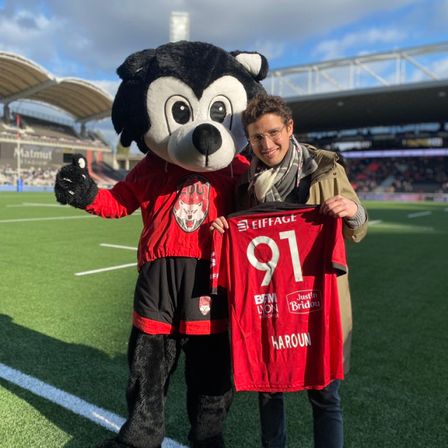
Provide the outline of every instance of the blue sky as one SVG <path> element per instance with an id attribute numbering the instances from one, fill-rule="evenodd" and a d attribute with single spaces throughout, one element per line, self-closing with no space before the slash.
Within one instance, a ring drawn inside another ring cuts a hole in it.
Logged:
<path id="1" fill-rule="evenodd" d="M 125 57 L 135 51 L 158 46 L 169 41 L 169 20 L 171 11 L 186 11 L 190 17 L 190 39 L 210 42 L 227 50 L 257 50 L 268 58 L 271 68 L 279 68 L 362 54 L 405 48 L 448 41 L 448 0 L 261 0 L 255 1 L 229 0 L 0 0 L 0 51 L 15 52 L 36 62 L 57 76 L 82 78 L 94 82 L 114 94 L 119 82 L 115 71 Z M 448 61 L 444 64 L 437 65 L 448 71 Z"/>
<path id="2" fill-rule="evenodd" d="M 171 11 L 185 11 L 190 13 L 190 39 L 210 42 L 229 50 L 256 50 L 268 57 L 272 69 L 335 58 L 441 42 L 448 40 L 448 0 L 263 0 L 248 2 L 237 0 L 77 0 L 0 0 L 0 51 L 16 52 L 35 61 L 59 76 L 75 76 L 93 80 L 116 81 L 115 69 L 127 55 L 135 51 L 160 45 L 169 40 L 169 17 Z"/>

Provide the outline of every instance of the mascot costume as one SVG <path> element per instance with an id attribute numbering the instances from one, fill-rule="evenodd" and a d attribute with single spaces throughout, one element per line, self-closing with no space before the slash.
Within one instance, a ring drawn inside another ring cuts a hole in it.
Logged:
<path id="1" fill-rule="evenodd" d="M 238 153 L 247 144 L 240 116 L 250 98 L 265 91 L 260 83 L 269 70 L 266 59 L 257 52 L 227 52 L 208 43 L 182 41 L 134 53 L 116 70 L 122 81 L 113 104 L 112 120 L 122 145 L 129 146 L 133 140 L 146 155 L 126 177 L 111 189 L 99 189 L 88 173 L 85 158 L 76 155 L 71 165 L 64 166 L 57 174 L 55 192 L 57 200 L 105 218 L 121 218 L 141 208 L 143 227 L 138 247 L 138 265 L 139 273 L 134 296 L 133 325 L 128 346 L 129 380 L 127 391 L 128 417 L 116 438 L 103 442 L 100 447 L 156 448 L 161 446 L 165 433 L 165 400 L 170 377 L 175 368 L 181 351 L 185 352 L 185 373 L 187 392 L 187 410 L 190 423 L 189 441 L 192 447 L 223 447 L 223 425 L 232 397 L 229 345 L 227 330 L 227 306 L 225 297 L 210 294 L 211 222 L 218 216 L 228 214 L 232 208 L 234 184 L 237 178 L 248 169 L 248 161 Z"/>

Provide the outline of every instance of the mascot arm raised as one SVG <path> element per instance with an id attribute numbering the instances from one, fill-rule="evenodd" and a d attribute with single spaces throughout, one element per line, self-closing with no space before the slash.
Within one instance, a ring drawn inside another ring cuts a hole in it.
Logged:
<path id="1" fill-rule="evenodd" d="M 84 209 L 95 200 L 98 192 L 98 187 L 88 173 L 86 160 L 81 154 L 74 154 L 72 163 L 62 167 L 57 174 L 54 188 L 57 201 L 64 205 L 68 204 L 77 208 Z"/>
<path id="2" fill-rule="evenodd" d="M 128 215 L 134 212 L 140 206 L 132 189 L 131 183 L 126 181 L 120 181 L 111 189 L 99 189 L 94 181 L 89 175 L 85 158 L 79 154 L 75 154 L 71 163 L 61 168 L 57 174 L 54 190 L 57 201 L 62 204 L 67 204 L 77 208 L 83 209 L 90 213 L 106 218 L 120 218 Z"/>

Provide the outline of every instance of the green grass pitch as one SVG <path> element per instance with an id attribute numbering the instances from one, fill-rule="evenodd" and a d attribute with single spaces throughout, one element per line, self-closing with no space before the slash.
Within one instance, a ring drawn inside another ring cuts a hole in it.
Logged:
<path id="1" fill-rule="evenodd" d="M 116 221 L 96 218 L 69 207 L 57 207 L 52 193 L 0 193 L 0 362 L 89 402 L 122 416 L 126 414 L 124 393 L 127 379 L 126 348 L 130 328 L 133 294 L 137 273 L 134 267 L 81 276 L 76 273 L 135 262 L 136 251 L 100 246 L 110 244 L 135 247 L 141 230 L 141 217 L 137 215 Z M 371 224 L 368 236 L 358 245 L 347 245 L 350 269 L 354 319 L 352 368 L 342 387 L 346 447 L 448 447 L 447 370 L 448 204 L 366 202 Z M 87 448 L 112 435 L 108 430 L 20 387 L 0 378 L 0 447 L 5 448 Z M 229 448 L 260 446 L 256 394 L 241 393 L 236 396 L 226 424 L 226 440 Z M 287 395 L 289 447 L 308 448 L 313 447 L 311 411 L 305 392 Z M 180 364 L 170 387 L 167 414 L 167 436 L 186 445 L 187 424 L 182 368 Z"/>

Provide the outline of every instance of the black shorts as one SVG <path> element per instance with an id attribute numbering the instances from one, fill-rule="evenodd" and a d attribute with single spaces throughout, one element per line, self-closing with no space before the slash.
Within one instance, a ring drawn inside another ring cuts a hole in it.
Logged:
<path id="1" fill-rule="evenodd" d="M 228 311 L 226 298 L 224 294 L 220 293 L 212 295 L 210 285 L 210 261 L 186 257 L 170 257 L 155 260 L 144 265 L 140 271 L 135 290 L 133 324 L 142 331 L 149 334 L 170 334 L 178 332 L 184 334 L 207 334 L 223 332 L 227 330 Z"/>

